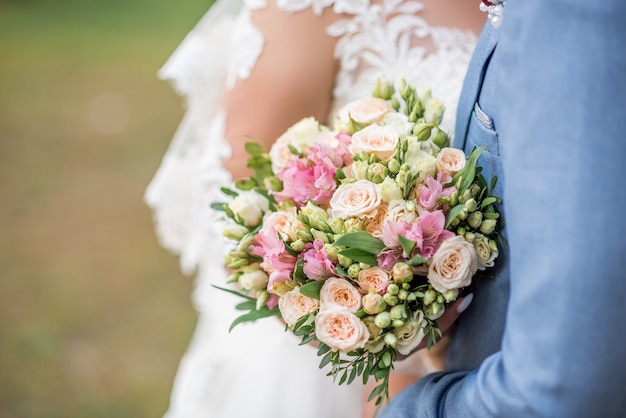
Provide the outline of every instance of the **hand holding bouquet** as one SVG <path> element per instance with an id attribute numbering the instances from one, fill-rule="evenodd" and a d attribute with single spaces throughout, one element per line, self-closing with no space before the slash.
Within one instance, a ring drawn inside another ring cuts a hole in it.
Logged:
<path id="1" fill-rule="evenodd" d="M 467 158 L 462 151 L 448 147 L 450 138 L 439 126 L 445 106 L 428 91 L 418 94 L 412 86 L 402 82 L 397 93 L 391 85 L 379 81 L 373 96 L 356 100 L 339 111 L 330 129 L 310 117 L 297 123 L 278 139 L 268 153 L 253 142 L 246 145 L 255 175 L 237 183 L 238 191 L 224 190 L 232 199 L 229 203 L 213 205 L 233 221 L 224 234 L 237 243 L 226 259 L 227 266 L 234 271 L 229 280 L 238 283 L 239 291 L 230 290 L 246 299 L 237 307 L 246 312 L 231 325 L 268 316 L 281 316 L 290 331 L 302 337 L 302 344 L 319 341 L 320 368 L 330 365 L 329 374 L 349 384 L 360 375 L 365 383 L 372 376 L 381 382 L 370 395 L 379 407 L 387 397 L 389 373 L 398 354 L 408 355 L 423 342 L 430 348 L 441 334 L 436 321 L 464 288 L 470 285 L 476 272 L 493 266 L 498 254 L 498 214 L 493 205 L 500 200 L 491 194 L 496 179 L 487 184 L 475 162 L 483 149 L 475 149 Z"/>

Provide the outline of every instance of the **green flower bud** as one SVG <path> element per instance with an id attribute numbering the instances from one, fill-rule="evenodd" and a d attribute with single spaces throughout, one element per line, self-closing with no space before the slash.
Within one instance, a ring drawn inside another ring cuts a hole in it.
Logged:
<path id="1" fill-rule="evenodd" d="M 338 248 L 331 244 L 325 244 L 324 247 L 324 251 L 327 255 L 330 260 L 333 261 L 338 261 L 338 252 L 339 252 Z"/>
<path id="2" fill-rule="evenodd" d="M 330 242 L 330 240 L 329 236 L 325 233 L 321 231 L 312 228 L 309 230 L 312 235 L 314 239 L 318 239 L 322 240 L 326 244 Z"/>
<path id="3" fill-rule="evenodd" d="M 346 230 L 345 225 L 343 220 L 339 218 L 336 218 L 331 221 L 329 225 L 333 232 L 336 234 L 344 235 L 347 231 Z"/>
<path id="4" fill-rule="evenodd" d="M 469 190 L 466 189 L 459 197 L 459 203 L 464 204 L 471 198 L 471 194 Z"/>
<path id="5" fill-rule="evenodd" d="M 478 228 L 480 227 L 483 220 L 483 216 L 482 212 L 476 211 L 477 212 L 472 212 L 467 219 L 468 224 L 473 228 Z"/>
<path id="6" fill-rule="evenodd" d="M 406 310 L 406 306 L 403 304 L 401 305 L 397 305 L 392 307 L 389 313 L 390 315 L 391 320 L 403 319 L 407 319 L 408 317 Z"/>
<path id="7" fill-rule="evenodd" d="M 428 289 L 425 293 L 424 291 L 424 296 L 423 301 L 424 305 L 429 305 L 435 301 L 437 296 L 437 292 L 432 289 Z"/>
<path id="8" fill-rule="evenodd" d="M 392 321 L 389 315 L 389 312 L 383 311 L 376 315 L 375 319 L 374 320 L 375 325 L 383 329 L 390 326 Z"/>
<path id="9" fill-rule="evenodd" d="M 423 123 L 418 123 L 414 125 L 413 130 L 413 135 L 416 136 L 419 141 L 425 141 L 429 139 L 431 135 L 432 128 L 432 124 L 425 123 L 421 122 Z"/>
<path id="10" fill-rule="evenodd" d="M 478 205 L 475 199 L 473 198 L 469 198 L 465 203 L 465 207 L 468 211 L 469 212 L 473 212 L 477 210 L 478 206 Z"/>
<path id="11" fill-rule="evenodd" d="M 236 272 L 228 276 L 226 283 L 232 283 L 237 282 L 239 278 L 243 273 L 244 272 Z"/>
<path id="12" fill-rule="evenodd" d="M 302 240 L 301 239 L 297 239 L 297 240 L 293 242 L 290 244 L 289 245 L 294 251 L 299 252 L 303 252 L 306 247 L 306 243 Z"/>
<path id="13" fill-rule="evenodd" d="M 399 172 L 400 170 L 400 162 L 395 158 L 393 158 L 389 160 L 387 164 L 387 167 L 390 173 L 395 174 Z"/>
<path id="14" fill-rule="evenodd" d="M 364 295 L 362 299 L 362 303 L 363 309 L 366 313 L 372 315 L 377 314 L 385 310 L 387 305 L 382 296 L 377 293 L 369 293 Z"/>
<path id="15" fill-rule="evenodd" d="M 313 240 L 313 236 L 310 231 L 298 230 L 296 233 L 297 238 L 300 239 L 305 242 L 312 242 Z"/>
<path id="16" fill-rule="evenodd" d="M 449 303 L 457 299 L 459 291 L 457 290 L 459 289 L 451 289 L 442 294 L 446 302 Z"/>
<path id="17" fill-rule="evenodd" d="M 380 98 L 384 100 L 390 100 L 394 92 L 394 88 L 392 84 L 387 80 L 383 79 L 379 79 L 374 88 L 372 94 L 375 97 Z"/>
<path id="18" fill-rule="evenodd" d="M 399 300 L 397 296 L 386 293 L 388 294 L 383 295 L 383 298 L 386 303 L 390 306 L 394 306 L 398 304 Z"/>
<path id="19" fill-rule="evenodd" d="M 259 310 L 266 304 L 269 299 L 269 293 L 265 290 L 260 292 L 257 298 L 256 303 L 256 309 Z"/>
<path id="20" fill-rule="evenodd" d="M 394 110 L 397 111 L 400 109 L 401 105 L 401 104 L 395 95 L 391 99 L 391 103 Z"/>
<path id="21" fill-rule="evenodd" d="M 445 106 L 441 100 L 434 98 L 430 98 L 426 103 L 423 117 L 426 122 L 432 122 L 441 123 L 443 115 L 445 111 Z"/>
<path id="22" fill-rule="evenodd" d="M 469 243 L 473 243 L 473 242 L 475 238 L 475 234 L 472 232 L 467 231 L 464 235 L 465 240 L 469 242 Z"/>
<path id="23" fill-rule="evenodd" d="M 255 235 L 251 233 L 247 233 L 249 234 L 244 235 L 240 241 L 237 246 L 237 250 L 242 251 L 248 248 L 249 248 L 250 244 L 254 241 L 255 237 Z"/>
<path id="24" fill-rule="evenodd" d="M 387 176 L 389 172 L 387 168 L 384 164 L 380 163 L 375 163 L 368 166 L 367 174 L 366 175 L 368 180 L 372 181 L 374 183 L 378 184 L 382 183 Z"/>
<path id="25" fill-rule="evenodd" d="M 339 265 L 340 265 L 345 268 L 347 268 L 352 264 L 352 260 L 344 255 L 338 254 L 337 258 L 338 260 Z"/>
<path id="26" fill-rule="evenodd" d="M 493 252 L 498 251 L 498 246 L 496 241 L 492 239 L 490 239 L 489 242 L 489 247 Z"/>
<path id="27" fill-rule="evenodd" d="M 357 278 L 358 275 L 361 270 L 362 270 L 358 263 L 353 263 L 348 267 L 348 271 L 347 272 L 349 277 L 353 279 Z"/>
<path id="28" fill-rule="evenodd" d="M 464 234 L 465 236 L 466 231 L 464 227 L 458 227 L 456 231 L 457 235 L 463 236 Z"/>
<path id="29" fill-rule="evenodd" d="M 411 302 L 416 301 L 417 298 L 414 292 L 412 292 L 408 294 L 407 298 L 407 302 Z"/>
<path id="30" fill-rule="evenodd" d="M 402 289 L 409 291 L 411 289 L 411 285 L 408 283 L 403 283 L 402 285 Z"/>
<path id="31" fill-rule="evenodd" d="M 483 234 L 488 235 L 494 232 L 497 222 L 497 220 L 493 219 L 486 219 L 481 223 L 480 228 L 480 230 Z"/>
<path id="32" fill-rule="evenodd" d="M 394 328 L 399 328 L 405 325 L 405 321 L 400 319 L 395 319 L 397 320 L 392 320 L 392 322 L 391 326 Z"/>
<path id="33" fill-rule="evenodd" d="M 444 303 L 444 298 L 442 294 L 438 294 L 436 300 L 437 303 L 442 304 Z"/>
<path id="34" fill-rule="evenodd" d="M 393 333 L 389 332 L 384 336 L 384 340 L 387 345 L 395 348 L 396 345 L 398 340 L 396 336 Z"/>
<path id="35" fill-rule="evenodd" d="M 282 191 L 283 189 L 283 182 L 276 176 L 269 176 L 264 179 L 263 182 L 266 189 L 274 191 Z"/>
<path id="36" fill-rule="evenodd" d="M 408 291 L 404 289 L 400 289 L 400 290 L 397 296 L 400 301 L 406 301 L 408 297 L 409 293 Z"/>
<path id="37" fill-rule="evenodd" d="M 242 239 L 249 231 L 249 229 L 241 225 L 236 224 L 232 224 L 223 229 L 223 236 L 228 239 L 238 241 Z"/>
<path id="38" fill-rule="evenodd" d="M 450 144 L 450 139 L 447 133 L 446 133 L 440 129 L 437 128 L 433 137 L 432 142 L 440 148 L 444 148 L 449 146 Z"/>
<path id="39" fill-rule="evenodd" d="M 442 316 L 445 310 L 445 306 L 442 304 L 437 303 L 433 303 L 431 304 L 425 308 L 425 312 L 424 312 L 427 317 L 432 320 L 435 320 Z"/>
<path id="40" fill-rule="evenodd" d="M 392 283 L 388 285 L 387 289 L 387 293 L 394 296 L 398 294 L 399 292 L 399 287 L 397 284 L 393 283 Z"/>

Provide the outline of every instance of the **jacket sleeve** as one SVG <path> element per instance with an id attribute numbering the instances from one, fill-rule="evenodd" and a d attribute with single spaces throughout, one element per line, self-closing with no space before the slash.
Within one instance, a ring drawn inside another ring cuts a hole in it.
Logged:
<path id="1" fill-rule="evenodd" d="M 478 369 L 468 372 L 431 374 L 402 393 L 381 416 L 386 417 L 596 417 L 623 416 L 626 405 L 622 392 L 626 384 L 626 322 L 626 213 L 626 164 L 626 54 L 622 53 L 626 40 L 626 4 L 620 0 L 593 1 L 583 0 L 508 0 L 505 7 L 498 46 L 488 71 L 494 71 L 492 79 L 496 84 L 498 113 L 497 127 L 502 164 L 503 200 L 510 258 L 511 293 L 501 350 L 484 360 Z"/>

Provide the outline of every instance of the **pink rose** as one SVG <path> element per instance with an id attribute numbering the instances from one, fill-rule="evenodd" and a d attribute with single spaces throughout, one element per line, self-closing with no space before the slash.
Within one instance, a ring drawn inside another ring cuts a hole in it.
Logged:
<path id="1" fill-rule="evenodd" d="M 472 278 L 478 269 L 478 263 L 476 253 L 472 244 L 468 242 L 461 236 L 456 236 L 443 242 L 431 260 L 428 273 L 428 278 L 434 289 L 444 294 L 448 290 L 456 289 L 468 286 L 471 282 Z"/>
<path id="2" fill-rule="evenodd" d="M 338 350 L 344 352 L 349 352 L 364 347 L 369 338 L 369 332 L 366 326 L 361 320 L 348 310 L 340 307 L 320 311 L 316 316 L 315 321 L 316 335 L 319 340 L 327 345 L 334 351 Z"/>
<path id="3" fill-rule="evenodd" d="M 278 304 L 282 317 L 289 326 L 289 327 L 293 327 L 300 318 L 313 312 L 319 309 L 319 303 L 317 300 L 301 294 L 298 287 L 288 292 L 279 299 Z"/>
<path id="4" fill-rule="evenodd" d="M 338 307 L 344 308 L 351 312 L 356 312 L 360 309 L 362 297 L 358 289 L 347 280 L 340 278 L 329 278 L 324 283 L 320 291 L 320 301 L 322 310 L 330 309 Z"/>

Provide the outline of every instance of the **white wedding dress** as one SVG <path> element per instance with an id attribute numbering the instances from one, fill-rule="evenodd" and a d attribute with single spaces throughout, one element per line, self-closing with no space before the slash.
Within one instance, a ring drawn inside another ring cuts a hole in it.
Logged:
<path id="1" fill-rule="evenodd" d="M 227 275 L 223 267 L 223 255 L 228 244 L 221 236 L 222 221 L 219 213 L 210 209 L 211 201 L 224 199 L 219 189 L 233 181 L 220 162 L 231 152 L 224 138 L 225 115 L 219 102 L 225 91 L 250 75 L 264 46 L 264 35 L 253 25 L 250 15 L 252 10 L 266 7 L 266 0 L 218 0 L 185 39 L 160 71 L 160 77 L 171 81 L 176 89 L 186 100 L 186 113 L 162 162 L 145 195 L 146 202 L 153 210 L 158 236 L 163 246 L 180 255 L 182 272 L 195 276 L 194 304 L 199 314 L 197 326 L 193 339 L 181 362 L 174 384 L 167 418 L 360 418 L 364 388 L 356 382 L 349 386 L 338 386 L 318 368 L 319 360 L 313 348 L 299 345 L 297 339 L 284 331 L 284 327 L 273 318 L 238 326 L 229 334 L 228 327 L 237 314 L 234 307 L 238 299 L 211 286 L 224 286 Z M 429 86 L 448 106 L 443 126 L 451 131 L 463 77 L 476 40 L 472 33 L 449 28 L 432 27 L 419 15 L 423 4 L 413 1 L 385 0 L 374 3 L 367 0 L 277 0 L 278 7 L 288 13 L 310 8 L 318 15 L 324 10 L 343 14 L 343 18 L 327 28 L 328 36 L 337 37 L 336 56 L 341 62 L 334 89 L 334 110 L 356 97 L 368 95 L 379 76 L 395 81 L 403 77 L 416 86 Z M 426 50 L 420 40 L 429 39 L 434 48 Z"/>

